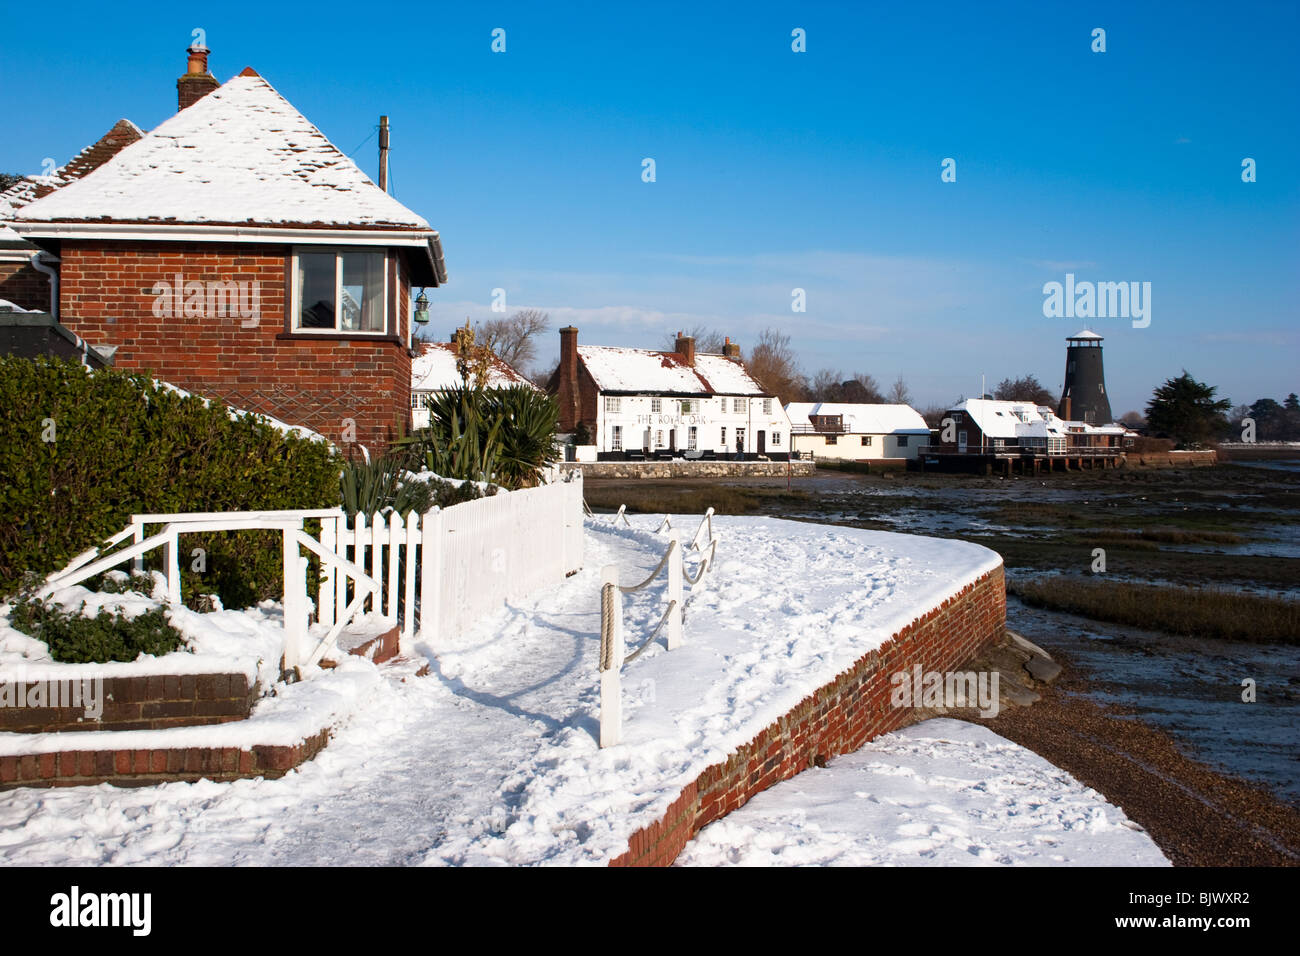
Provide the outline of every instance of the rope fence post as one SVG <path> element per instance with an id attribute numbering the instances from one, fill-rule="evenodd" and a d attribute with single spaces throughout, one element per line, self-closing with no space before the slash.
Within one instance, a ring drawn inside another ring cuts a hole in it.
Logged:
<path id="1" fill-rule="evenodd" d="M 667 599 L 670 603 L 667 627 L 667 647 L 670 652 L 682 644 L 683 574 L 683 550 L 681 545 L 679 532 L 675 529 L 670 529 L 669 536 L 670 542 L 669 547 Z"/>
<path id="2" fill-rule="evenodd" d="M 601 608 L 601 646 L 600 651 L 601 685 L 600 748 L 605 748 L 621 743 L 622 716 L 621 697 L 621 672 L 624 654 L 622 626 L 622 593 L 619 587 L 619 569 L 615 564 L 602 567 Z"/>

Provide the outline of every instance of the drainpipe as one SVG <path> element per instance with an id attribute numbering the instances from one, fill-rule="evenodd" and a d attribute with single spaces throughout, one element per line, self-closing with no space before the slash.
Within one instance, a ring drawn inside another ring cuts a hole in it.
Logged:
<path id="1" fill-rule="evenodd" d="M 57 264 L 60 260 L 41 250 L 30 261 L 33 267 L 38 271 L 47 276 L 51 290 L 51 304 L 50 313 L 57 321 L 59 317 L 59 272 L 44 260 L 48 259 L 48 263 Z"/>

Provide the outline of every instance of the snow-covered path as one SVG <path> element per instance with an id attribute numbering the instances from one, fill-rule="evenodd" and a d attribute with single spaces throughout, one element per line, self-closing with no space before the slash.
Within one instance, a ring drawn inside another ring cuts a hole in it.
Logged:
<path id="1" fill-rule="evenodd" d="M 432 674 L 416 679 L 409 668 L 390 667 L 320 755 L 282 779 L 167 785 L 133 790 L 98 787 L 0 792 L 0 862 L 11 864 L 599 864 L 625 850 L 629 834 L 657 819 L 688 782 L 921 613 L 999 563 L 996 554 L 959 542 L 759 518 L 717 518 L 720 560 L 701 590 L 689 594 L 685 646 L 669 654 L 658 644 L 625 669 L 623 745 L 598 749 L 598 597 L 601 566 L 619 564 L 625 583 L 639 580 L 658 562 L 667 540 L 652 533 L 658 520 L 634 516 L 631 529 L 589 522 L 584 570 L 553 590 L 495 612 L 462 638 L 424 650 Z M 624 611 L 630 647 L 658 621 L 664 599 L 662 576 L 654 587 L 629 597 Z M 922 854 L 901 852 L 893 862 L 927 862 Z M 1079 799 L 1107 808 L 1096 794 Z"/>
<path id="2" fill-rule="evenodd" d="M 120 789 L 107 786 L 61 790 L 24 790 L 0 795 L 0 857 L 5 863 L 258 865 L 415 864 L 429 860 L 431 850 L 449 841 L 467 846 L 505 828 L 512 810 L 512 795 L 502 782 L 537 750 L 540 739 L 568 727 L 588 736 L 597 733 L 594 664 L 599 639 L 598 606 L 578 595 L 597 591 L 600 565 L 612 563 L 647 573 L 656 558 L 634 541 L 613 535 L 589 535 L 586 568 L 558 591 L 501 612 L 491 624 L 432 657 L 431 676 L 415 679 L 408 669 L 389 671 L 375 693 L 318 757 L 282 779 L 167 784 L 156 788 Z"/>

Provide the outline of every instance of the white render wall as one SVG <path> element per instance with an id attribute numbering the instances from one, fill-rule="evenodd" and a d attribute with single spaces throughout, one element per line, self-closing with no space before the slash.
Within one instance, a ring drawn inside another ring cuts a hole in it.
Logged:
<path id="1" fill-rule="evenodd" d="M 596 445 L 599 452 L 668 449 L 671 445 L 672 431 L 676 431 L 675 447 L 679 452 L 689 448 L 690 427 L 696 428 L 696 449 L 733 454 L 737 451 L 737 429 L 743 429 L 743 452 L 758 454 L 758 432 L 764 432 L 766 453 L 787 453 L 790 449 L 790 422 L 784 409 L 777 398 L 718 396 L 690 399 L 694 403 L 692 413 L 682 413 L 681 404 L 688 399 L 643 395 L 604 396 L 598 396 Z M 622 428 L 621 449 L 615 449 L 614 427 Z M 607 401 L 616 397 L 619 409 L 607 411 Z M 765 401 L 771 409 L 764 414 Z M 656 399 L 660 410 L 653 410 Z"/>
<path id="2" fill-rule="evenodd" d="M 891 434 L 871 434 L 871 445 L 863 446 L 861 433 L 835 435 L 837 442 L 832 445 L 826 444 L 826 435 L 801 433 L 794 436 L 794 449 L 802 453 L 811 453 L 817 458 L 848 460 L 869 460 L 889 458 L 916 459 L 920 446 L 928 444 L 928 436 L 917 434 L 904 436 L 907 440 L 907 446 L 899 447 L 899 436 Z"/>

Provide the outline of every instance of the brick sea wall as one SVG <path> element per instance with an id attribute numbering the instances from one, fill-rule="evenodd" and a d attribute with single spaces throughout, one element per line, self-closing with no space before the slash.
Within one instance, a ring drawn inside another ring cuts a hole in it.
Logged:
<path id="1" fill-rule="evenodd" d="M 628 850 L 610 862 L 615 866 L 662 866 L 671 864 L 687 843 L 704 826 L 739 808 L 760 792 L 834 756 L 855 751 L 874 738 L 907 724 L 911 711 L 891 706 L 891 676 L 920 664 L 923 671 L 953 672 L 1001 635 L 1005 626 L 1006 602 L 1003 568 L 999 566 L 896 634 L 880 648 L 863 656 L 854 665 L 814 692 L 722 762 L 709 767 L 678 796 L 660 820 L 631 835 Z"/>

